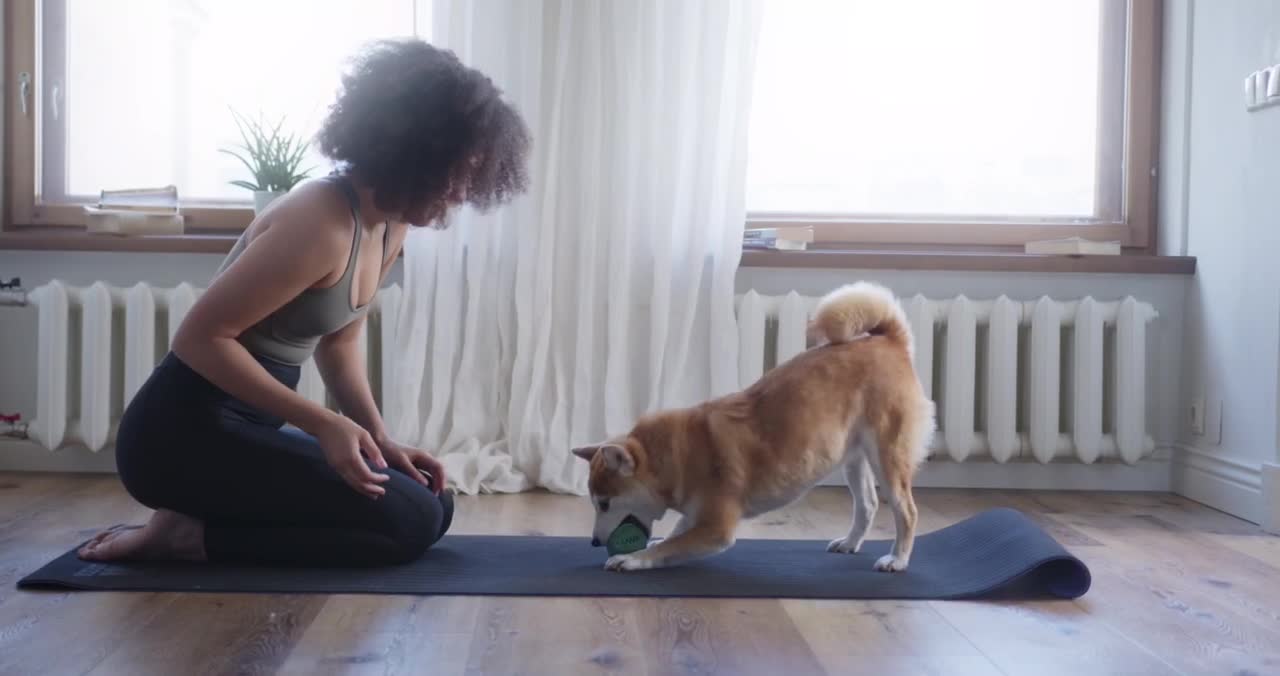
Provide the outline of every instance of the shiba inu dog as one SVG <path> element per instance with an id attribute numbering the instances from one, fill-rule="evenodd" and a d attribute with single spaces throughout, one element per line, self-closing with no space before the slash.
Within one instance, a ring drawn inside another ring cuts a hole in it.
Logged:
<path id="1" fill-rule="evenodd" d="M 596 513 L 593 544 L 603 543 L 622 521 L 632 515 L 647 529 L 670 508 L 683 515 L 669 536 L 639 551 L 610 557 L 604 567 L 624 571 L 668 566 L 718 553 L 732 546 L 739 521 L 785 506 L 841 465 L 854 501 L 849 533 L 829 543 L 827 552 L 857 553 L 878 510 L 877 482 L 895 516 L 896 538 L 891 552 L 874 563 L 878 571 L 902 571 L 909 565 L 918 513 L 912 497 L 913 474 L 926 455 L 935 427 L 935 406 L 923 393 L 912 364 L 912 335 L 902 308 L 886 288 L 862 281 L 833 291 L 821 300 L 808 329 L 811 348 L 773 369 L 745 390 L 689 408 L 663 411 L 641 418 L 628 434 L 572 451 L 590 463 L 589 489 Z"/>

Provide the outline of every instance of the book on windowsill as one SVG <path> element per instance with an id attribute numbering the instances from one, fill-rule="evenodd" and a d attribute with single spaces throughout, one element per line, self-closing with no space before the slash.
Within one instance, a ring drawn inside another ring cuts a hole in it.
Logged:
<path id="1" fill-rule="evenodd" d="M 1025 243 L 1025 253 L 1030 254 L 1079 256 L 1084 255 L 1121 255 L 1121 245 L 1119 241 L 1104 241 L 1090 240 L 1078 237 L 1071 237 L 1062 239 L 1033 241 Z"/>
<path id="2" fill-rule="evenodd" d="M 753 249 L 784 250 L 805 250 L 814 239 L 812 227 L 798 227 L 756 228 L 744 230 L 743 244 L 744 248 Z"/>
<path id="3" fill-rule="evenodd" d="M 152 188 L 102 191 L 97 205 L 85 205 L 86 228 L 89 233 L 122 236 L 182 235 L 186 222 L 180 211 L 176 186 L 171 185 L 160 188 Z"/>

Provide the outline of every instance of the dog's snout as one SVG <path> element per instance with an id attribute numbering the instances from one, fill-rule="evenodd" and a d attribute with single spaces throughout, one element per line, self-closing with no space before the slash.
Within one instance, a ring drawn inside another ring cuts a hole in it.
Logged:
<path id="1" fill-rule="evenodd" d="M 601 545 L 601 543 L 598 537 L 593 537 L 591 541 L 591 546 L 596 547 L 602 546 Z"/>

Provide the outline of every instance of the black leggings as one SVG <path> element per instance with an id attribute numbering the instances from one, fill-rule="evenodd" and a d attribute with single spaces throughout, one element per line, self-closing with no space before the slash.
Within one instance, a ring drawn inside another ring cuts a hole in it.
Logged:
<path id="1" fill-rule="evenodd" d="M 298 566 L 362 566 L 404 563 L 417 559 L 446 532 L 452 519 L 453 503 L 448 493 L 440 497 L 407 476 L 389 467 L 385 495 L 375 500 L 356 492 L 327 464 L 315 439 L 283 424 L 282 420 L 238 401 L 188 367 L 172 353 L 167 355 L 127 407 L 120 425 L 116 443 L 117 465 L 122 482 L 133 497 L 152 509 L 167 509 L 199 519 L 205 524 L 205 548 L 209 561 Z M 278 380 L 296 389 L 300 368 L 260 358 L 260 362 Z"/>

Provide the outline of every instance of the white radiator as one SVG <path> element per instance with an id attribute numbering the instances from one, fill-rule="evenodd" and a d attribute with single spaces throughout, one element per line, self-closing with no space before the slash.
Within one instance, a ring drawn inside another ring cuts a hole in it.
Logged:
<path id="1" fill-rule="evenodd" d="M 184 283 L 174 288 L 160 288 L 143 283 L 127 288 L 109 286 L 100 282 L 81 288 L 54 281 L 31 291 L 27 300 L 36 307 L 38 319 L 37 396 L 35 415 L 27 427 L 27 436 L 49 450 L 77 443 L 97 452 L 112 442 L 122 410 L 167 351 L 175 330 L 203 290 Z M 393 332 L 383 328 L 393 326 L 401 292 L 397 285 L 382 289 L 371 306 L 362 341 L 375 396 L 381 404 L 384 383 L 390 382 Z M 315 402 L 330 404 L 314 361 L 308 361 L 303 368 L 298 391 Z"/>
<path id="2" fill-rule="evenodd" d="M 1092 462 L 1116 459 L 1132 465 L 1155 451 L 1146 426 L 1146 325 L 1158 315 L 1151 305 L 1129 297 L 1115 302 L 1084 299 L 1015 301 L 1005 297 L 984 301 L 959 297 L 937 300 L 917 296 L 901 300 L 915 335 L 915 366 L 926 393 L 937 404 L 939 429 L 930 456 L 959 462 L 980 458 L 1003 463 L 1015 460 Z M 790 358 L 806 348 L 806 325 L 819 298 L 798 295 L 766 296 L 750 291 L 736 299 L 740 339 L 740 382 L 754 382 L 767 369 Z"/>
<path id="3" fill-rule="evenodd" d="M 938 300 L 916 296 L 903 302 L 916 339 L 915 361 L 927 395 L 937 402 L 939 428 L 932 451 L 935 458 L 962 461 L 974 459 L 1096 462 L 1111 459 L 1133 464 L 1152 453 L 1155 446 L 1146 428 L 1146 325 L 1158 315 L 1150 304 L 1130 298 L 1108 303 L 1092 299 L 1016 301 L 1003 297 L 987 302 L 960 297 Z M 125 289 L 100 283 L 78 288 L 54 280 L 28 294 L 38 316 L 37 397 L 35 416 L 26 429 L 29 437 L 49 450 L 76 443 L 98 451 L 112 442 L 122 410 L 167 350 L 173 333 L 202 290 L 186 284 L 166 289 L 142 283 Z M 741 383 L 751 384 L 767 369 L 805 349 L 805 326 L 818 299 L 799 295 L 763 296 L 753 291 L 737 298 Z M 402 289 L 394 285 L 380 291 L 371 307 L 364 342 L 373 392 L 381 405 L 394 369 L 393 330 Z M 298 390 L 313 401 L 330 404 L 314 362 L 305 364 Z"/>

